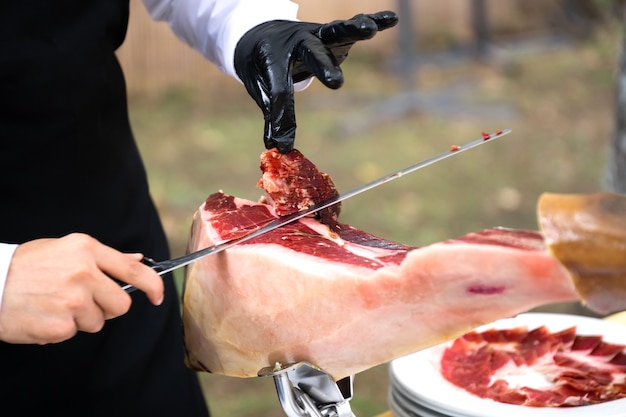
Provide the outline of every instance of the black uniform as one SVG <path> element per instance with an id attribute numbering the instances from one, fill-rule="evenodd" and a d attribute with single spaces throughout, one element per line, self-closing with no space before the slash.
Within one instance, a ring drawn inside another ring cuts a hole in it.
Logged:
<path id="1" fill-rule="evenodd" d="M 59 237 L 72 232 L 88 233 L 104 243 L 125 252 L 140 252 L 157 259 L 167 259 L 169 254 L 163 230 L 148 192 L 146 174 L 129 126 L 124 79 L 114 52 L 124 40 L 128 19 L 128 0 L 5 0 L 0 3 L 0 242 L 19 243 L 41 237 Z M 141 292 L 134 292 L 130 313 L 107 322 L 103 330 L 96 334 L 80 333 L 69 341 L 47 346 L 0 344 L 0 406 L 4 410 L 18 410 L 17 415 L 112 416 L 206 416 L 208 412 L 195 374 L 184 366 L 178 298 L 171 277 L 166 279 L 166 297 L 162 306 L 154 307 Z"/>

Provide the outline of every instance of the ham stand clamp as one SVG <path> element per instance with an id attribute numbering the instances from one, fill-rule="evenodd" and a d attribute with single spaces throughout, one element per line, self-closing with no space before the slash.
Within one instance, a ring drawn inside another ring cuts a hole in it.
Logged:
<path id="1" fill-rule="evenodd" d="M 260 370 L 258 376 L 273 376 L 280 403 L 288 417 L 356 417 L 351 409 L 349 402 L 352 397 L 353 389 L 353 375 L 335 382 L 332 377 L 320 369 L 306 362 L 301 362 L 287 365 L 283 365 L 277 362 L 273 367 L 267 367 Z"/>

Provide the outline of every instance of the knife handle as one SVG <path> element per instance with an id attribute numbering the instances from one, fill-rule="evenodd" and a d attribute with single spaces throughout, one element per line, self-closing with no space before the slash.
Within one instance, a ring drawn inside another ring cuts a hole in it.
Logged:
<path id="1" fill-rule="evenodd" d="M 158 273 L 163 271 L 164 268 L 162 264 L 158 262 L 151 258 L 144 256 L 141 261 L 144 264 L 149 266 L 153 269 Z"/>

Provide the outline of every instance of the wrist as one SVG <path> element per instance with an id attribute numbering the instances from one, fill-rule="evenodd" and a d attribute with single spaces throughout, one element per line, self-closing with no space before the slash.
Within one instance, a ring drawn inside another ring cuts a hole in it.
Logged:
<path id="1" fill-rule="evenodd" d="M 16 244 L 12 244 L 0 243 L 0 310 L 2 306 L 2 301 L 7 277 L 10 264 L 15 250 L 19 246 Z"/>
<path id="2" fill-rule="evenodd" d="M 235 51 L 237 44 L 246 33 L 252 29 L 264 23 L 276 20 L 280 20 L 297 21 L 297 17 L 298 5 L 288 1 L 275 1 L 276 6 L 269 7 L 267 2 L 260 2 L 254 0 L 249 4 L 242 4 L 236 12 L 231 17 L 230 25 L 227 25 L 223 40 L 224 67 L 223 71 L 241 81 L 236 72 L 234 63 Z"/>

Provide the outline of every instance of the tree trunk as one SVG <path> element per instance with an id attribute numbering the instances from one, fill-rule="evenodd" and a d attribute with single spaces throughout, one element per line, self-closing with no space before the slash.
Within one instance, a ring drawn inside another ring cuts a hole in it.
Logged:
<path id="1" fill-rule="evenodd" d="M 609 153 L 605 175 L 605 188 L 611 191 L 626 194 L 626 13 L 624 13 L 622 20 L 624 28 L 622 32 L 623 39 L 620 53 L 619 64 L 616 80 L 615 124 L 614 136 L 610 145 Z"/>
<path id="2" fill-rule="evenodd" d="M 486 0 L 472 0 L 471 24 L 474 36 L 475 47 L 474 52 L 477 59 L 485 59 L 488 57 L 489 41 L 489 27 L 487 13 L 487 7 Z"/>

